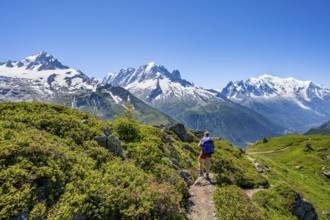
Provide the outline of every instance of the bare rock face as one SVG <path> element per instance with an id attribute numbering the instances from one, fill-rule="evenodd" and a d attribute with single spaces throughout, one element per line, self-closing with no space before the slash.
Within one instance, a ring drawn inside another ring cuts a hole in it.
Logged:
<path id="1" fill-rule="evenodd" d="M 302 196 L 298 194 L 297 195 L 295 201 L 293 205 L 293 214 L 297 216 L 298 220 L 317 220 L 318 218 L 316 211 L 312 204 L 308 201 Z"/>
<path id="2" fill-rule="evenodd" d="M 169 129 L 173 131 L 177 134 L 181 141 L 188 142 L 192 142 L 193 140 L 192 136 L 189 134 L 187 132 L 183 124 L 178 123 L 171 127 Z"/>

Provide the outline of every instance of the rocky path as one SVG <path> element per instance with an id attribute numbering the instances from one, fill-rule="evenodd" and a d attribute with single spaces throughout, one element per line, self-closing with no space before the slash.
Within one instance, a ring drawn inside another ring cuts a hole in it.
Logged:
<path id="1" fill-rule="evenodd" d="M 189 202 L 190 208 L 189 206 L 188 216 L 187 216 L 189 220 L 213 220 L 217 219 L 215 216 L 215 209 L 212 195 L 215 188 L 214 180 L 214 176 L 210 173 L 210 180 L 208 180 L 203 177 L 198 177 L 194 184 L 190 187 L 189 191 L 191 195 Z"/>
<path id="2" fill-rule="evenodd" d="M 284 147 L 268 151 L 254 152 L 250 152 L 247 154 L 253 155 L 254 154 L 258 154 L 273 153 L 278 151 L 282 151 L 290 147 L 291 146 L 288 146 Z"/>

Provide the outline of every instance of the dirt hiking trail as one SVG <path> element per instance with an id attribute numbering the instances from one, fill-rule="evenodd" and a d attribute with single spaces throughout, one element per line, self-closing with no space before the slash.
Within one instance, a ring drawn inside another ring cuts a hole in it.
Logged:
<path id="1" fill-rule="evenodd" d="M 210 178 L 209 180 L 204 177 L 198 177 L 193 185 L 191 186 L 190 187 L 189 191 L 191 196 L 188 202 L 189 204 L 188 216 L 187 216 L 189 220 L 216 220 L 215 213 L 215 209 L 212 195 L 215 188 L 214 179 L 214 175 L 210 173 Z"/>

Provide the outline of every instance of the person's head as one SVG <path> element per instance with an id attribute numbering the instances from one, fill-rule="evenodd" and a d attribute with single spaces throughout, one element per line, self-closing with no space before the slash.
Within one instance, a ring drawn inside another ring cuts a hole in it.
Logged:
<path id="1" fill-rule="evenodd" d="M 204 134 L 205 137 L 209 137 L 209 132 L 207 131 L 205 131 Z"/>

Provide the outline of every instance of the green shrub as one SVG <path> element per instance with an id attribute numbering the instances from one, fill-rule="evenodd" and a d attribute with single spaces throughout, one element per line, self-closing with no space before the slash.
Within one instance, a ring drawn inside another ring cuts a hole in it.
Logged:
<path id="1" fill-rule="evenodd" d="M 218 185 L 223 186 L 233 184 L 245 188 L 252 188 L 260 186 L 268 186 L 268 182 L 267 179 L 260 175 L 256 170 L 252 164 L 238 149 L 223 141 L 215 141 L 216 151 L 212 158 L 212 169 L 217 175 L 218 173 L 216 180 Z"/>
<path id="2" fill-rule="evenodd" d="M 289 218 L 294 219 L 293 215 L 292 214 L 293 208 L 293 204 L 295 200 L 296 192 L 286 184 L 278 184 L 274 186 L 273 186 L 266 190 L 260 191 L 254 194 L 252 198 L 255 203 L 257 203 L 264 213 L 267 213 L 268 216 L 273 218 L 284 219 Z"/>
<path id="3" fill-rule="evenodd" d="M 93 139 L 95 135 L 102 133 L 102 128 L 107 127 L 108 123 L 99 121 L 93 116 L 60 106 L 40 103 L 0 103 L 0 219 L 17 219 L 21 218 L 38 219 L 128 219 L 155 219 L 159 218 L 170 219 L 185 219 L 184 200 L 187 196 L 187 185 L 173 168 L 164 162 L 163 158 L 161 137 L 157 137 L 157 132 L 153 127 L 143 129 L 155 132 L 143 132 L 140 138 L 141 142 L 126 143 L 131 157 L 128 161 L 123 161 L 104 148 L 100 147 Z M 89 122 L 85 124 L 80 121 L 88 116 Z M 151 154 L 145 152 L 146 147 Z M 137 129 L 141 125 L 135 124 Z"/>
<path id="4" fill-rule="evenodd" d="M 113 126 L 114 130 L 119 137 L 119 139 L 124 141 L 129 142 L 139 141 L 141 137 L 140 132 L 139 124 L 137 119 L 133 118 L 134 113 L 136 113 L 132 110 L 133 108 L 134 107 L 130 104 L 126 104 L 126 108 L 127 108 L 124 112 L 124 117 L 119 117 L 117 116 L 113 124 Z"/>
<path id="5" fill-rule="evenodd" d="M 221 188 L 219 187 L 216 188 L 213 194 L 213 197 L 215 205 L 215 209 L 216 215 L 218 219 L 229 220 L 235 219 L 240 220 L 252 220 L 265 219 L 261 212 L 255 207 L 243 190 L 238 187 L 234 185 L 229 185 L 231 186 L 226 186 Z"/>

